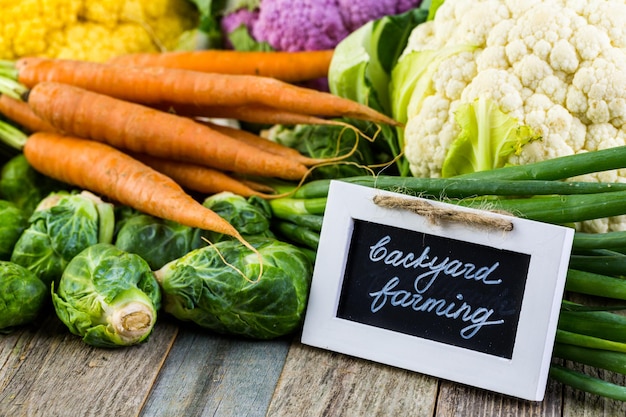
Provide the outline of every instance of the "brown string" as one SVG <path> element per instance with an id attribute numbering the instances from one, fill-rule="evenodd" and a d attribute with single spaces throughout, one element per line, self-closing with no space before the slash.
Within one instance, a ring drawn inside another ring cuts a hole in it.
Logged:
<path id="1" fill-rule="evenodd" d="M 498 218 L 457 210 L 436 207 L 426 201 L 390 196 L 375 195 L 373 199 L 374 203 L 382 207 L 406 210 L 428 218 L 431 222 L 436 224 L 440 221 L 451 221 L 463 223 L 473 226 L 484 228 L 490 228 L 505 231 L 513 231 L 513 223 L 505 219 Z"/>

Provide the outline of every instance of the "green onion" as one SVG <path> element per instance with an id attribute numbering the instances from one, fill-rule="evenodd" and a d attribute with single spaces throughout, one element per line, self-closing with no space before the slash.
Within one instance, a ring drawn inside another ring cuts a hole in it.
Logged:
<path id="1" fill-rule="evenodd" d="M 320 215 L 324 214 L 327 198 L 298 199 L 285 197 L 287 198 L 279 198 L 268 201 L 274 215 L 281 218 L 296 214 L 311 214 Z"/>
<path id="2" fill-rule="evenodd" d="M 295 243 L 301 244 L 311 249 L 317 249 L 319 245 L 320 234 L 314 231 L 305 227 L 299 226 L 293 223 L 282 221 L 278 221 L 273 223 L 273 228 L 277 233 L 281 234 Z"/>
<path id="3" fill-rule="evenodd" d="M 626 191 L 617 191 L 598 194 L 561 195 L 514 199 L 502 199 L 485 201 L 481 198 L 458 200 L 457 203 L 464 206 L 508 212 L 519 217 L 556 224 L 565 224 L 622 215 L 626 213 Z"/>
<path id="4" fill-rule="evenodd" d="M 441 198 L 462 198 L 478 196 L 525 196 L 558 194 L 562 195 L 577 194 L 588 194 L 626 190 L 626 183 L 571 182 L 540 180 L 504 180 L 494 179 L 487 181 L 476 179 L 448 178 L 428 178 L 385 176 L 359 176 L 339 179 L 341 181 L 373 188 L 400 192 L 417 196 Z M 296 190 L 293 196 L 297 198 L 306 198 L 327 197 L 329 188 L 330 180 L 325 179 L 308 182 Z"/>
<path id="5" fill-rule="evenodd" d="M 559 365 L 551 365 L 549 373 L 550 377 L 557 381 L 576 389 L 620 401 L 626 401 L 626 387 L 622 386 L 569 369 Z"/>
<path id="6" fill-rule="evenodd" d="M 604 249 L 610 249 L 623 250 L 626 246 L 626 231 L 612 231 L 614 232 L 598 233 L 594 233 L 576 232 L 574 236 L 573 248 L 577 250 Z"/>
<path id="7" fill-rule="evenodd" d="M 626 343 L 626 317 L 618 314 L 607 311 L 574 311 L 567 309 L 567 303 L 564 303 L 564 307 L 562 307 L 559 318 L 557 328 L 566 331 L 595 337 L 621 343 Z"/>
<path id="8" fill-rule="evenodd" d="M 589 348 L 568 344 L 556 343 L 553 352 L 553 356 L 563 359 L 594 367 L 599 368 L 626 375 L 626 353 L 620 352 Z"/>
<path id="9" fill-rule="evenodd" d="M 594 255 L 572 254 L 570 257 L 569 267 L 573 269 L 577 269 L 588 272 L 607 275 L 618 276 L 626 274 L 626 255 L 621 253 L 609 251 L 611 253 Z M 619 285 L 617 280 L 614 285 Z"/>
<path id="10" fill-rule="evenodd" d="M 622 300 L 626 300 L 626 279 L 620 278 L 589 272 L 572 269 L 571 263 L 567 273 L 565 290 L 590 295 Z"/>
<path id="11" fill-rule="evenodd" d="M 454 178 L 469 178 L 486 180 L 497 179 L 540 180 L 559 180 L 597 172 L 619 169 L 626 167 L 626 146 L 619 146 L 607 149 L 565 156 L 529 164 L 504 167 L 487 171 L 476 172 L 459 176 Z"/>
<path id="12" fill-rule="evenodd" d="M 16 127 L 4 121 L 0 120 L 0 141 L 6 145 L 16 150 L 21 151 L 26 142 L 28 135 Z"/>
<path id="13" fill-rule="evenodd" d="M 301 227 L 305 227 L 317 232 L 321 231 L 323 220 L 323 215 L 305 214 L 295 214 L 275 213 L 274 217 L 293 223 Z"/>
<path id="14" fill-rule="evenodd" d="M 560 343 L 573 345 L 595 349 L 599 349 L 626 353 L 626 343 L 621 343 L 586 335 L 583 335 L 559 329 L 557 329 L 556 336 L 556 342 Z"/>

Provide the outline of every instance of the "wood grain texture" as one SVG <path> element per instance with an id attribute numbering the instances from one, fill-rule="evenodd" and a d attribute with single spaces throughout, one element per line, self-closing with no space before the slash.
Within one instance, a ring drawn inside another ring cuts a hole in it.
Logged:
<path id="1" fill-rule="evenodd" d="M 267 414 L 272 417 L 353 416 L 432 416 L 435 408 L 438 385 L 437 380 L 427 376 L 348 356 L 315 348 L 294 342 L 291 347 L 281 376 L 279 380 Z"/>
<path id="2" fill-rule="evenodd" d="M 0 416 L 22 417 L 113 416 L 120 417 L 137 416 L 143 405 L 177 334 L 177 327 L 169 324 L 157 325 L 149 340 L 141 345 L 119 349 L 101 349 L 86 345 L 79 337 L 72 335 L 55 316 L 51 315 L 37 328 L 24 328 L 0 339 L 0 357 L 2 364 L 0 371 Z"/>
<path id="3" fill-rule="evenodd" d="M 562 388 L 560 384 L 549 381 L 544 400 L 540 402 L 528 401 L 484 390 L 447 381 L 442 381 L 437 403 L 437 411 L 435 415 L 439 417 L 460 416 L 485 417 L 554 417 L 561 416 L 562 408 Z"/>
<path id="4" fill-rule="evenodd" d="M 41 326 L 24 328 L 11 334 L 0 336 L 0 417 L 23 417 L 124 417 L 128 416 L 157 417 L 175 416 L 260 417 L 370 416 L 453 417 L 626 417 L 626 402 L 620 402 L 576 391 L 550 380 L 544 402 L 530 402 L 301 344 L 298 337 L 269 341 L 253 341 L 218 335 L 165 320 L 160 321 L 148 342 L 139 346 L 112 350 L 89 347 L 72 334 L 54 317 L 49 317 Z M 585 372 L 593 373 L 625 386 L 626 376 L 585 368 Z"/>
<path id="5" fill-rule="evenodd" d="M 272 394 L 285 362 L 291 339 L 285 338 L 267 341 L 254 341 L 218 335 L 201 329 L 191 328 L 180 333 L 175 345 L 166 361 L 142 414 L 147 417 L 158 417 L 183 416 L 187 417 L 206 416 L 260 417 L 265 416 Z"/>

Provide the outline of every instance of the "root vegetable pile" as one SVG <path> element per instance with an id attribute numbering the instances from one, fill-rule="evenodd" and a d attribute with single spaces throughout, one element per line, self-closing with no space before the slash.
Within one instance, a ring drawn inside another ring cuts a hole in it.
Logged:
<path id="1" fill-rule="evenodd" d="M 254 178 L 267 178 L 296 181 L 305 179 L 312 166 L 329 161 L 309 158 L 292 149 L 246 131 L 214 124 L 214 118 L 229 118 L 259 123 L 324 124 L 340 123 L 328 118 L 346 117 L 397 126 L 394 120 L 364 105 L 327 93 L 290 84 L 294 76 L 266 72 L 269 65 L 254 54 L 229 53 L 228 60 L 239 60 L 248 70 L 233 74 L 224 69 L 191 67 L 167 68 L 151 58 L 129 57 L 108 63 L 28 57 L 2 67 L 2 75 L 20 88 L 0 95 L 0 113 L 29 132 L 31 136 L 13 140 L 12 146 L 20 148 L 33 168 L 52 178 L 88 189 L 108 198 L 155 216 L 239 238 L 237 232 L 206 208 L 196 204 L 187 192 L 212 193 L 227 191 L 246 196 L 271 196 L 267 191 L 254 189 Z M 315 67 L 315 78 L 326 72 L 330 55 L 326 52 L 291 55 L 287 53 L 262 55 L 277 62 L 294 62 L 287 72 L 304 74 L 304 68 Z M 168 55 L 158 59 L 172 60 Z"/>

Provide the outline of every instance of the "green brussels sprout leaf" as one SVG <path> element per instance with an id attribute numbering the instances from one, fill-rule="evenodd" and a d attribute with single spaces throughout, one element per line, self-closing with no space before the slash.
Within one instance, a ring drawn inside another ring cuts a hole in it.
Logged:
<path id="1" fill-rule="evenodd" d="M 6 261 L 0 261 L 0 332 L 7 332 L 15 327 L 29 323 L 35 320 L 38 316 L 46 303 L 48 292 L 47 286 L 32 272 L 25 268 L 13 263 Z"/>
<path id="2" fill-rule="evenodd" d="M 17 207 L 14 203 L 4 200 L 0 200 L 0 260 L 9 261 L 15 244 L 28 224 L 27 217 L 22 210 Z"/>
<path id="3" fill-rule="evenodd" d="M 155 273 L 163 292 L 164 311 L 181 320 L 193 322 L 202 327 L 221 333 L 257 339 L 270 339 L 291 333 L 299 327 L 303 318 L 312 274 L 312 265 L 308 257 L 296 246 L 270 238 L 258 239 L 251 242 L 260 254 L 263 264 L 263 274 L 259 279 L 260 265 L 259 256 L 235 240 L 222 241 L 193 251 L 179 259 L 169 263 Z"/>
<path id="4" fill-rule="evenodd" d="M 206 245 L 201 236 L 202 231 L 170 221 L 143 214 L 138 214 L 125 219 L 118 231 L 115 240 L 115 246 L 124 251 L 139 255 L 148 263 L 153 270 L 157 270 L 167 263 L 184 255 L 193 249 Z"/>
<path id="5" fill-rule="evenodd" d="M 93 346 L 110 348 L 137 344 L 147 340 L 153 329 L 161 301 L 161 292 L 157 281 L 148 264 L 138 255 L 125 252 L 108 243 L 98 243 L 83 250 L 70 261 L 63 273 L 57 287 L 53 283 L 52 301 L 57 315 L 73 334 L 81 336 L 84 342 Z"/>
<path id="6" fill-rule="evenodd" d="M 113 210 L 104 208 L 108 203 L 102 202 L 99 198 L 88 192 L 72 193 L 65 191 L 58 191 L 43 199 L 30 217 L 28 226 L 21 235 L 15 244 L 10 260 L 32 271 L 43 281 L 48 284 L 58 279 L 61 275 L 68 262 L 82 250 L 99 242 L 102 236 L 109 238 L 113 235 L 114 221 Z"/>

